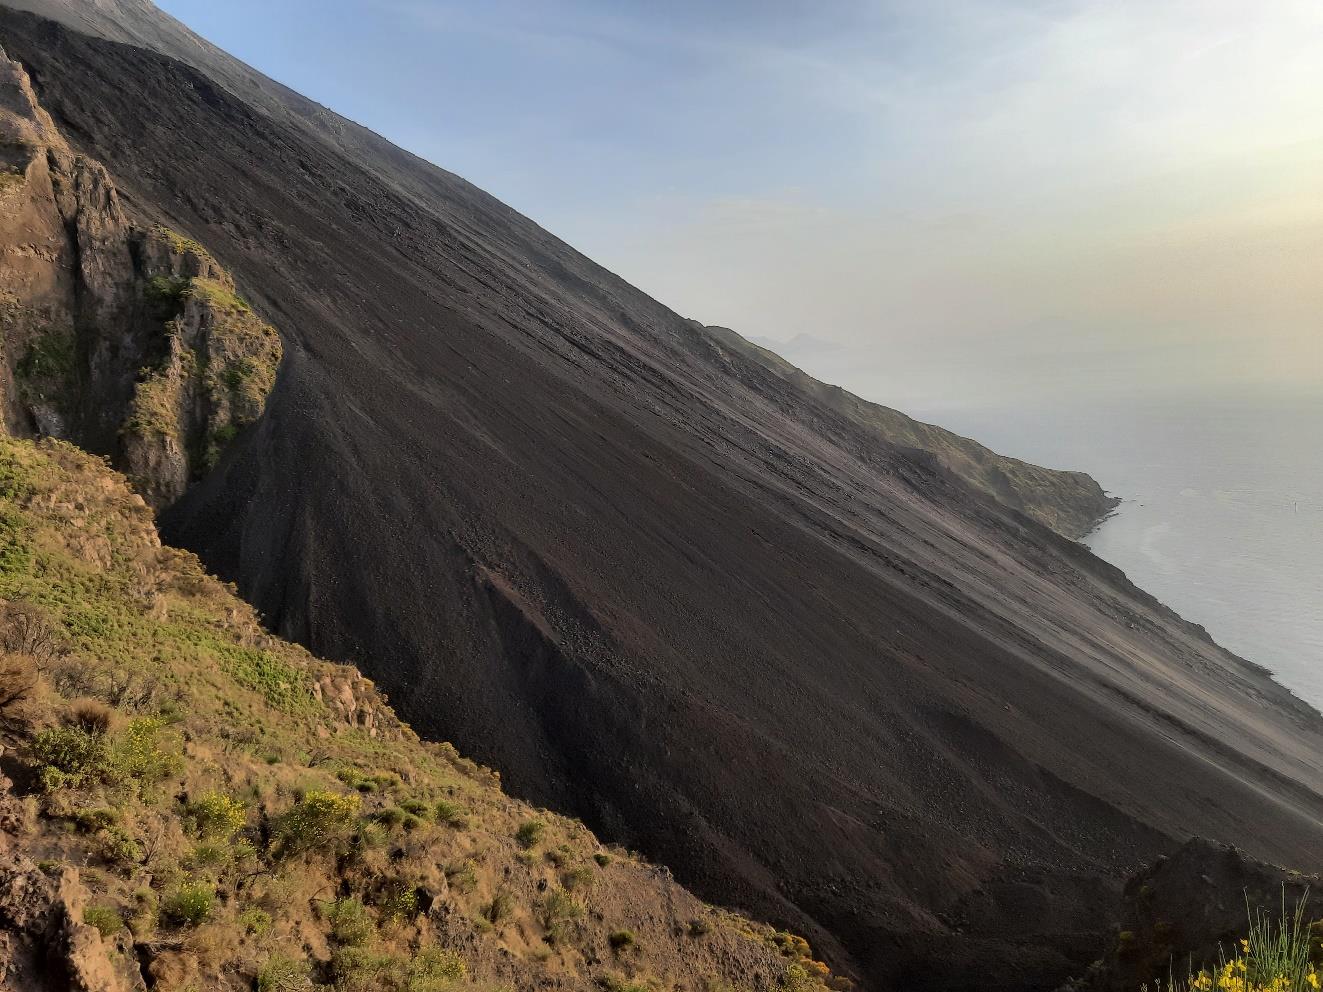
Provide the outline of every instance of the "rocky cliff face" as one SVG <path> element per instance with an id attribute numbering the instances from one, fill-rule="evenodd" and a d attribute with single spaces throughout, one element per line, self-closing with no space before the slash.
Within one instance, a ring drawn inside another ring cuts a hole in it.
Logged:
<path id="1" fill-rule="evenodd" d="M 20 436 L 47 435 L 72 440 L 117 462 L 156 507 L 172 504 L 192 480 L 211 467 L 237 431 L 260 416 L 281 356 L 279 336 L 236 295 L 233 282 L 202 246 L 167 229 L 138 224 L 127 215 L 114 182 L 100 162 L 74 152 L 39 103 L 24 69 L 0 53 L 0 405 L 5 429 Z"/>

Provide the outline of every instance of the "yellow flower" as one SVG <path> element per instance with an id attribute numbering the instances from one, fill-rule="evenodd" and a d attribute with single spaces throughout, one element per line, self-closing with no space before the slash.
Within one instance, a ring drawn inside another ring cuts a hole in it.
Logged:
<path id="1" fill-rule="evenodd" d="M 1312 971 L 1307 974 L 1307 981 L 1312 988 L 1316 990 L 1320 989 L 1320 980 L 1315 972 Z"/>

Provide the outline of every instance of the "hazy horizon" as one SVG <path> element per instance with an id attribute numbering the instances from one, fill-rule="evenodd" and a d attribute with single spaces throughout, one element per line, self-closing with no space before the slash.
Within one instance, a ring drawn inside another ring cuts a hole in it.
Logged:
<path id="1" fill-rule="evenodd" d="M 1315 100 L 1323 88 L 1323 6 L 1298 0 L 1257 5 L 1209 0 L 1143 3 L 959 0 L 941 3 L 752 3 L 607 4 L 593 0 L 499 0 L 476 9 L 446 0 L 233 2 L 161 0 L 162 7 L 254 66 L 483 187 L 683 314 L 768 342 L 806 369 L 886 403 L 925 408 L 1181 389 L 1323 389 L 1323 124 Z"/>

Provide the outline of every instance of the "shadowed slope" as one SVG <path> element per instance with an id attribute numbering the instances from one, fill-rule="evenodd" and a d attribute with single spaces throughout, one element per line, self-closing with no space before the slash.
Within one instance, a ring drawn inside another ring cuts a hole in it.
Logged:
<path id="1" fill-rule="evenodd" d="M 670 865 L 701 892 L 807 931 L 832 961 L 878 987 L 1047 987 L 1091 957 L 1123 871 L 1195 830 L 1307 868 L 1319 851 L 1321 720 L 1257 669 L 1222 651 L 1083 549 L 960 482 L 930 454 L 894 446 L 811 391 L 761 372 L 743 349 L 673 314 L 485 195 L 439 170 L 375 168 L 257 110 L 180 64 L 8 13 L 0 17 L 0 43 L 23 63 L 68 138 L 106 163 L 134 205 L 201 240 L 235 275 L 248 299 L 286 337 L 286 363 L 263 418 L 164 520 L 166 531 L 239 585 L 276 628 L 329 657 L 358 661 L 394 697 L 403 716 L 502 770 L 513 792 L 569 810 Z"/>

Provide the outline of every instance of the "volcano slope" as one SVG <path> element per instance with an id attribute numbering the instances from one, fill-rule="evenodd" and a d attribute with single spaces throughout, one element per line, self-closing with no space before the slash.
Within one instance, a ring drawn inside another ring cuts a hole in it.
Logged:
<path id="1" fill-rule="evenodd" d="M 1237 844 L 1259 857 L 1312 871 L 1323 848 L 1323 721 L 1257 668 L 1229 654 L 1041 520 L 1071 532 L 1108 505 L 1092 482 L 1002 463 L 946 434 L 888 433 L 879 409 L 844 400 L 730 333 L 682 319 L 471 186 L 327 115 L 293 113 L 288 93 L 255 77 L 225 79 L 209 49 L 192 65 L 0 9 L 0 44 L 31 73 L 39 97 L 71 143 L 109 168 L 130 208 L 203 242 L 283 338 L 286 356 L 265 413 L 161 520 L 165 534 L 237 584 L 273 627 L 327 657 L 358 662 L 414 725 L 499 768 L 515 795 L 582 816 L 608 838 L 638 846 L 703 895 L 804 932 L 828 961 L 872 988 L 1046 988 L 1082 968 L 1096 951 L 1126 871 L 1196 833 Z"/>

